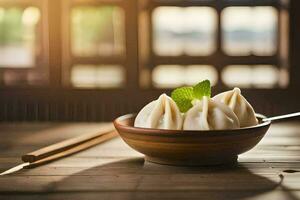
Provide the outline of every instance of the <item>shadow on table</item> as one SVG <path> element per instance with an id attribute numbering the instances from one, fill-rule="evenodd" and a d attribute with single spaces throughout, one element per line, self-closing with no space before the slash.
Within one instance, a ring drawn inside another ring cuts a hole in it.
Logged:
<path id="1" fill-rule="evenodd" d="M 72 175 L 58 182 L 49 186 L 49 191 L 63 191 L 65 192 L 72 191 L 69 198 L 76 199 L 88 198 L 93 199 L 172 199 L 242 199 L 248 197 L 254 197 L 272 190 L 281 185 L 283 177 L 279 176 L 275 176 L 276 181 L 253 173 L 248 169 L 240 165 L 229 167 L 178 167 L 154 164 L 146 162 L 141 158 L 133 158 L 107 164 L 91 168 Z M 288 199 L 298 199 L 292 196 Z M 275 178 L 273 173 L 272 179 Z"/>

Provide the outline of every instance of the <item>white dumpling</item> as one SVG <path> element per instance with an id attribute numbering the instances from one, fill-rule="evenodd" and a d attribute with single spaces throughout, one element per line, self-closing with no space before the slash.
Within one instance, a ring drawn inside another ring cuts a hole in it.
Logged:
<path id="1" fill-rule="evenodd" d="M 178 107 L 174 101 L 174 100 L 165 94 L 163 94 L 156 100 L 151 102 L 144 107 L 138 114 L 135 120 L 134 125 L 136 127 L 150 128 L 165 129 L 179 130 L 182 129 L 183 119 L 183 117 Z"/>
<path id="2" fill-rule="evenodd" d="M 224 92 L 217 95 L 212 98 L 215 100 L 221 102 L 225 104 L 230 107 L 237 116 L 239 120 L 240 124 L 241 127 L 245 127 L 252 126 L 258 124 L 258 121 L 255 115 L 255 112 L 253 108 L 247 100 L 242 96 L 241 91 L 239 88 L 234 88 L 233 90 Z"/>
<path id="3" fill-rule="evenodd" d="M 237 117 L 229 107 L 219 102 L 214 101 L 208 97 L 203 97 L 203 99 L 194 103 L 193 107 L 186 113 L 184 122 L 183 127 L 184 130 L 217 130 L 234 129 L 239 128 L 239 121 Z"/>

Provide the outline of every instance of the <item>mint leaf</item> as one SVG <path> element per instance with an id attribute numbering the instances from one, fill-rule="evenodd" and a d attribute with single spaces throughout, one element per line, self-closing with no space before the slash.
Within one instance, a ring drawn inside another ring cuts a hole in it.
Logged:
<path id="1" fill-rule="evenodd" d="M 204 80 L 193 87 L 193 91 L 194 97 L 200 100 L 204 97 L 202 96 L 206 96 L 210 97 L 211 95 L 211 88 L 210 81 L 208 80 Z"/>
<path id="2" fill-rule="evenodd" d="M 175 89 L 171 94 L 171 98 L 175 101 L 180 111 L 184 113 L 188 111 L 193 105 L 192 102 L 195 100 L 200 100 L 204 97 L 202 96 L 206 96 L 210 97 L 211 95 L 211 89 L 210 82 L 209 80 L 205 80 L 192 87 L 183 87 Z"/>
<path id="3" fill-rule="evenodd" d="M 176 103 L 180 111 L 184 113 L 185 112 L 189 110 L 192 106 L 192 103 L 191 103 L 194 98 L 193 87 L 181 87 L 176 89 L 171 93 L 171 97 Z"/>

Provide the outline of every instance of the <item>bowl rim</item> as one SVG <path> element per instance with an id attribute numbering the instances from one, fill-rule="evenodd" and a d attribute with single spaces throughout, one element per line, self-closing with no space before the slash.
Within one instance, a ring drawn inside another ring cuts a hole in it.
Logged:
<path id="1" fill-rule="evenodd" d="M 120 116 L 113 121 L 114 125 L 117 129 L 122 129 L 122 131 L 126 131 L 130 133 L 135 133 L 141 135 L 149 135 L 156 136 L 154 135 L 165 136 L 183 136 L 194 135 L 201 136 L 218 136 L 223 135 L 221 136 L 227 135 L 246 134 L 250 131 L 254 129 L 257 129 L 267 127 L 271 125 L 271 121 L 266 121 L 258 124 L 258 125 L 240 128 L 236 129 L 216 130 L 176 130 L 162 129 L 146 128 L 130 126 L 124 125 L 119 122 L 123 121 L 123 120 L 135 117 L 137 115 L 134 113 L 130 113 L 132 114 L 127 114 Z M 261 114 L 257 113 L 256 112 L 256 117 L 262 119 L 267 118 L 267 117 Z"/>

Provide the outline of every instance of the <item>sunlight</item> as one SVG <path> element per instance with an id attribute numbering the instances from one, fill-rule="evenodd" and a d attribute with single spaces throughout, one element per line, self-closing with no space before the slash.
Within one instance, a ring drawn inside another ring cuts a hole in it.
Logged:
<path id="1" fill-rule="evenodd" d="M 124 73 L 125 74 L 124 68 L 122 66 L 114 65 L 109 65 L 105 66 L 103 65 L 99 66 L 95 65 L 76 65 L 72 67 L 71 77 L 71 81 L 73 86 L 81 88 L 93 88 L 97 87 L 102 88 L 109 88 L 122 87 L 122 83 L 123 85 L 125 81 Z"/>
<path id="2" fill-rule="evenodd" d="M 154 52 L 159 55 L 165 55 L 176 56 L 184 54 L 196 56 L 197 55 L 208 55 L 212 53 L 215 49 L 215 38 L 216 22 L 217 18 L 216 12 L 213 8 L 207 7 L 185 7 L 187 8 L 174 7 L 159 7 L 154 10 L 152 16 L 153 24 Z"/>
<path id="3" fill-rule="evenodd" d="M 33 26 L 37 24 L 40 19 L 41 16 L 40 11 L 38 8 L 34 7 L 29 7 L 25 9 L 22 16 L 22 20 L 23 24 L 29 26 Z"/>
<path id="4" fill-rule="evenodd" d="M 159 65 L 153 70 L 153 74 L 152 74 L 154 86 L 160 88 L 166 88 L 170 87 L 171 88 L 180 86 L 185 85 L 193 85 L 201 81 L 206 79 L 210 80 L 212 85 L 218 84 L 217 83 L 218 79 L 218 75 L 217 71 L 213 66 L 209 65 L 191 65 L 187 66 L 175 65 Z"/>

